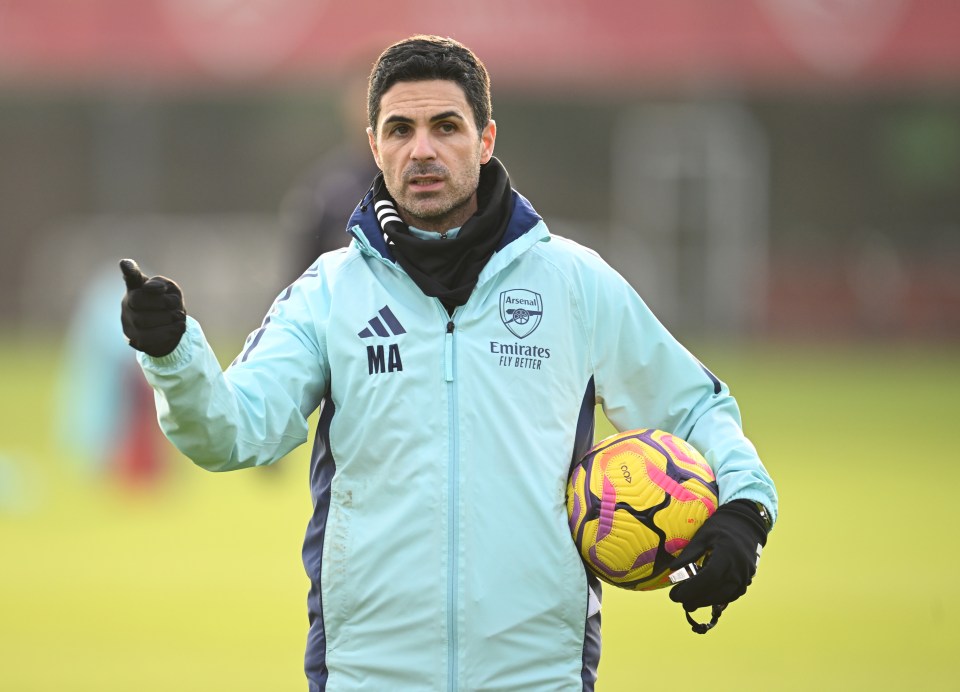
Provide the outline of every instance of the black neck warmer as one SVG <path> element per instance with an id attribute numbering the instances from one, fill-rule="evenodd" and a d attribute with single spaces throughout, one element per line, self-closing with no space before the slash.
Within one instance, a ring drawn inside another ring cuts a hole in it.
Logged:
<path id="1" fill-rule="evenodd" d="M 374 207 L 391 252 L 400 265 L 426 295 L 439 298 L 449 312 L 465 303 L 476 285 L 479 273 L 499 246 L 509 222 L 513 206 L 512 190 L 507 172 L 496 158 L 481 166 L 478 190 L 478 208 L 475 214 L 466 221 L 455 237 L 442 239 L 422 239 L 411 234 L 396 212 L 396 205 L 383 183 L 382 174 L 377 175 L 372 188 L 377 191 L 373 199 Z"/>

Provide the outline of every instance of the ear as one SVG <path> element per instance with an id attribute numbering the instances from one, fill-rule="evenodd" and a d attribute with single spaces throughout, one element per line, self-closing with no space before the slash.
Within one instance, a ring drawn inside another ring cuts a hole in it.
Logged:
<path id="1" fill-rule="evenodd" d="M 480 160 L 481 164 L 485 164 L 492 158 L 495 146 L 496 132 L 496 123 L 491 118 L 488 122 L 481 135 L 481 155 Z"/>
<path id="2" fill-rule="evenodd" d="M 378 168 L 382 170 L 381 160 L 375 134 L 371 127 L 367 127 L 366 130 L 368 137 L 368 142 L 376 164 Z"/>

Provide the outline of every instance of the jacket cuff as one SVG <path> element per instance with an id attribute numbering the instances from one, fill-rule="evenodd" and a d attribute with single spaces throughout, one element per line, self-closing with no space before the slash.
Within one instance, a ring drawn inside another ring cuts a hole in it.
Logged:
<path id="1" fill-rule="evenodd" d="M 145 369 L 153 372 L 166 373 L 177 371 L 187 365 L 191 361 L 195 351 L 194 347 L 198 340 L 202 342 L 204 338 L 202 330 L 199 324 L 195 319 L 188 315 L 186 319 L 186 329 L 179 342 L 172 352 L 158 358 L 142 352 L 137 353 L 139 363 Z"/>

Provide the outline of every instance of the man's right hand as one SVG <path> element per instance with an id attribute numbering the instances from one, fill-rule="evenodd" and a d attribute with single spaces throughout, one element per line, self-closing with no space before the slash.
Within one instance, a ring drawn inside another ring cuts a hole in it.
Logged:
<path id="1" fill-rule="evenodd" d="M 155 357 L 166 356 L 176 348 L 186 328 L 186 315 L 181 288 L 172 280 L 161 276 L 149 278 L 144 275 L 135 261 L 130 259 L 122 259 L 120 265 L 127 291 L 121 303 L 121 319 L 124 334 L 133 348 Z"/>

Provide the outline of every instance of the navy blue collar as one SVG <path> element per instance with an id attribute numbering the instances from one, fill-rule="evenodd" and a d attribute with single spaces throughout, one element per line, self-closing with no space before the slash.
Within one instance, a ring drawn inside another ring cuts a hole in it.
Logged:
<path id="1" fill-rule="evenodd" d="M 347 225 L 347 232 L 352 234 L 354 227 L 359 226 L 360 231 L 365 237 L 369 245 L 385 258 L 395 261 L 390 252 L 371 202 L 373 194 L 371 189 L 364 197 L 355 209 Z M 496 251 L 499 251 L 528 232 L 542 220 L 530 202 L 515 190 L 512 190 L 513 208 L 508 226 Z"/>

